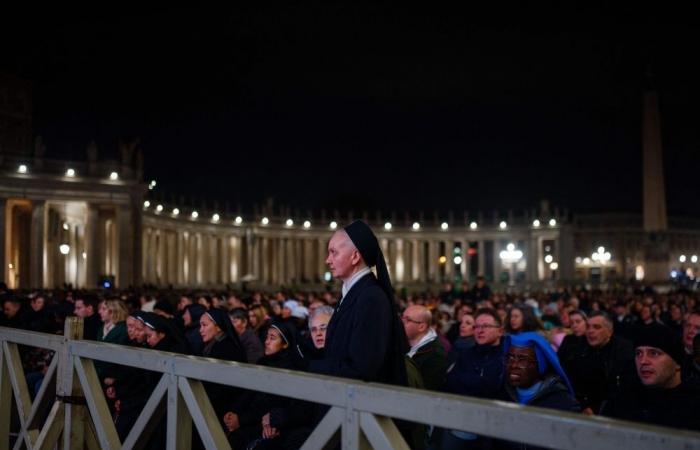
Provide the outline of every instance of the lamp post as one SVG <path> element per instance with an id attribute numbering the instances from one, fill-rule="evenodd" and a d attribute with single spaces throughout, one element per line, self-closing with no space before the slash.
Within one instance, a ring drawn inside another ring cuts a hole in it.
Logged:
<path id="1" fill-rule="evenodd" d="M 515 283 L 515 273 L 516 265 L 523 257 L 523 252 L 520 250 L 516 250 L 514 243 L 509 243 L 506 248 L 506 250 L 501 251 L 499 255 L 501 259 L 504 263 L 509 265 L 509 285 L 514 287 Z"/>

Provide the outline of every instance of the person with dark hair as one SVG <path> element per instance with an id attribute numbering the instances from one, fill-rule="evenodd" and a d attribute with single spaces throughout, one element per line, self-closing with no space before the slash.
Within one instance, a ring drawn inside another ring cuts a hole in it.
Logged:
<path id="1" fill-rule="evenodd" d="M 223 416 L 223 420 L 232 448 L 247 448 L 246 444 L 257 439 L 261 441 L 276 438 L 282 440 L 286 431 L 285 422 L 287 418 L 285 411 L 292 399 L 256 391 L 244 391 L 238 397 Z M 291 324 L 284 322 L 275 322 L 269 327 L 265 343 L 265 354 L 257 363 L 262 366 L 286 369 L 293 369 L 297 368 L 296 342 L 295 337 L 296 331 Z"/>
<path id="2" fill-rule="evenodd" d="M 201 356 L 204 347 L 204 343 L 201 335 L 199 331 L 200 325 L 200 317 L 206 312 L 206 308 L 199 304 L 189 304 L 185 306 L 182 316 L 183 322 L 185 329 L 184 335 L 192 354 L 197 356 Z"/>
<path id="3" fill-rule="evenodd" d="M 204 345 L 202 356 L 210 358 L 214 358 L 228 361 L 247 362 L 245 351 L 234 329 L 227 312 L 221 309 L 211 308 L 200 317 L 200 332 Z M 220 419 L 227 410 L 231 398 L 235 396 L 238 390 L 227 386 L 206 382 L 204 386 L 216 414 Z"/>
<path id="4" fill-rule="evenodd" d="M 144 313 L 144 322 L 146 329 L 146 341 L 149 347 L 155 350 L 179 353 L 184 354 L 188 354 L 189 350 L 186 343 L 178 333 L 171 322 L 167 319 L 156 313 Z"/>
<path id="5" fill-rule="evenodd" d="M 582 353 L 586 347 L 586 332 L 588 325 L 587 321 L 588 317 L 583 311 L 577 310 L 568 312 L 568 316 L 571 330 L 571 334 L 565 336 L 557 352 L 560 361 L 565 370 L 569 368 L 573 359 Z M 571 373 L 568 369 L 566 373 Z"/>
<path id="6" fill-rule="evenodd" d="M 6 327 L 20 329 L 27 329 L 27 323 L 26 319 L 27 309 L 26 305 L 17 297 L 10 296 L 5 298 L 3 301 L 3 306 L 4 320 L 2 325 Z"/>
<path id="7" fill-rule="evenodd" d="M 471 291 L 471 300 L 476 303 L 482 301 L 491 299 L 492 293 L 490 287 L 486 283 L 485 276 L 479 275 L 474 286 Z"/>
<path id="8" fill-rule="evenodd" d="M 249 318 L 248 311 L 243 308 L 234 308 L 229 313 L 233 326 L 246 353 L 247 362 L 254 364 L 263 356 L 264 352 L 263 345 L 249 325 Z"/>
<path id="9" fill-rule="evenodd" d="M 515 334 L 523 332 L 538 331 L 543 331 L 544 328 L 541 322 L 537 317 L 531 307 L 527 305 L 516 303 L 508 312 L 505 323 L 505 329 L 508 334 Z"/>
<path id="10" fill-rule="evenodd" d="M 343 281 L 342 291 L 343 295 L 329 323 L 326 338 L 324 359 L 310 362 L 310 371 L 323 374 L 406 386 L 407 382 L 405 355 L 408 350 L 408 344 L 394 300 L 394 293 L 385 261 L 376 237 L 368 225 L 358 220 L 333 234 L 329 242 L 327 263 L 334 277 Z M 377 277 L 370 271 L 376 265 Z"/>
<path id="11" fill-rule="evenodd" d="M 700 431 L 700 416 L 697 411 L 700 400 L 700 387 L 681 380 L 681 365 L 683 361 L 683 350 L 681 344 L 672 331 L 662 324 L 640 330 L 635 340 L 635 360 L 636 370 L 641 386 L 607 402 L 601 414 L 621 419 L 696 431 Z"/>
<path id="12" fill-rule="evenodd" d="M 499 395 L 502 384 L 504 367 L 503 360 L 503 337 L 504 331 L 502 322 L 497 312 L 490 308 L 484 308 L 477 310 L 475 317 L 474 334 L 476 345 L 459 353 L 454 363 L 447 369 L 446 391 L 450 393 L 489 399 L 495 398 Z M 467 448 L 487 448 L 492 440 L 471 433 L 453 430 L 444 430 L 442 434 L 441 450 L 449 450 Z"/>
<path id="13" fill-rule="evenodd" d="M 505 336 L 505 381 L 501 399 L 519 404 L 575 412 L 580 411 L 580 406 L 575 398 L 573 389 L 565 372 L 560 365 L 557 357 L 548 341 L 537 332 L 523 332 L 518 334 Z M 505 442 L 498 448 L 533 449 L 537 447 L 513 442 Z"/>
<path id="14" fill-rule="evenodd" d="M 634 367 L 634 352 L 631 342 L 614 335 L 613 321 L 607 314 L 601 311 L 593 311 L 588 318 L 588 327 L 586 333 L 586 344 L 576 351 L 564 363 L 565 370 L 570 374 L 577 398 L 586 414 L 598 414 L 604 402 L 615 397 L 625 390 L 635 388 L 639 383 Z"/>
<path id="15" fill-rule="evenodd" d="M 98 302 L 97 297 L 93 295 L 85 293 L 77 297 L 75 300 L 73 313 L 78 317 L 83 318 L 83 339 L 90 340 L 97 340 L 98 329 L 103 325 L 98 314 L 97 315 Z"/>

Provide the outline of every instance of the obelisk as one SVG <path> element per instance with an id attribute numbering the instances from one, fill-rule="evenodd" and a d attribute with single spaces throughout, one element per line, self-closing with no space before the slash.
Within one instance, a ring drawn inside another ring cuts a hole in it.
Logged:
<path id="1" fill-rule="evenodd" d="M 655 282 L 665 281 L 669 279 L 669 254 L 667 234 L 667 220 L 663 160 L 658 95 L 654 89 L 648 88 L 644 93 L 642 136 L 643 158 L 643 198 L 644 230 L 647 238 L 645 244 L 644 253 L 645 261 L 644 268 L 646 281 Z"/>

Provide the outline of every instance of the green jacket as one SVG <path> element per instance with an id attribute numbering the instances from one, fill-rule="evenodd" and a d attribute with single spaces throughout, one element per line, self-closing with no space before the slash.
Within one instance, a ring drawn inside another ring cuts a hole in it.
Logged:
<path id="1" fill-rule="evenodd" d="M 97 341 L 107 343 L 125 345 L 128 341 L 128 335 L 125 321 L 121 321 L 116 324 L 109 332 L 106 336 L 103 336 L 103 327 L 99 327 L 97 335 Z M 119 366 L 101 361 L 94 361 L 95 368 L 100 379 L 102 381 L 106 378 L 114 378 L 118 379 L 122 376 L 122 371 Z"/>
<path id="2" fill-rule="evenodd" d="M 423 379 L 425 390 L 441 391 L 444 385 L 446 376 L 446 371 L 448 366 L 447 355 L 444 348 L 441 343 L 438 337 L 419 348 L 412 358 L 418 367 Z"/>

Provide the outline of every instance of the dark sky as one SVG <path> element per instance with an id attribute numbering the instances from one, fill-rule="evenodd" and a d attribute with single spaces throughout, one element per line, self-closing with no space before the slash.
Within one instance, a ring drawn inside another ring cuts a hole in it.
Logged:
<path id="1" fill-rule="evenodd" d="M 85 145 L 95 139 L 103 156 L 116 157 L 117 140 L 139 137 L 146 159 L 147 179 L 156 178 L 159 192 L 251 205 L 269 197 L 298 209 L 466 210 L 536 207 L 543 198 L 572 211 L 641 211 L 641 104 L 647 64 L 652 64 L 661 103 L 668 205 L 671 213 L 697 215 L 700 134 L 698 36 L 690 11 L 583 10 L 574 6 L 536 10 L 499 3 L 491 10 L 446 10 L 425 4 L 419 9 L 286 2 L 282 5 L 224 6 L 213 9 L 66 9 L 0 13 L 1 69 L 34 81 L 34 128 L 43 138 L 51 156 L 85 159 Z"/>

